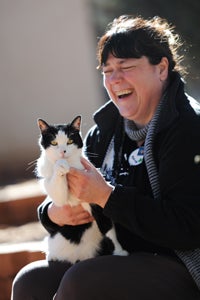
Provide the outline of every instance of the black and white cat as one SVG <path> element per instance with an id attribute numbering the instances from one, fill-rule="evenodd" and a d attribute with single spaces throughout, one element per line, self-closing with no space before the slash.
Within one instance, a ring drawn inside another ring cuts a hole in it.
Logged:
<path id="1" fill-rule="evenodd" d="M 37 161 L 36 172 L 38 177 L 41 178 L 45 192 L 49 198 L 53 201 L 56 206 L 62 206 L 66 204 L 73 206 L 80 204 L 79 200 L 69 193 L 67 183 L 67 179 L 66 175 L 70 167 L 74 167 L 79 169 L 83 169 L 80 159 L 82 152 L 83 143 L 80 132 L 81 122 L 81 117 L 77 116 L 72 122 L 67 124 L 51 125 L 47 124 L 44 120 L 38 119 L 38 125 L 41 133 L 39 143 L 41 150 L 41 155 Z M 47 260 L 65 260 L 71 262 L 72 264 L 85 259 L 107 254 L 122 255 L 127 255 L 127 253 L 121 246 L 117 240 L 114 228 L 111 221 L 103 215 L 102 210 L 99 206 L 86 203 L 81 203 L 85 210 L 93 214 L 95 221 L 90 223 L 76 226 L 66 225 L 59 227 L 58 232 L 48 236 L 48 248 L 46 254 Z"/>

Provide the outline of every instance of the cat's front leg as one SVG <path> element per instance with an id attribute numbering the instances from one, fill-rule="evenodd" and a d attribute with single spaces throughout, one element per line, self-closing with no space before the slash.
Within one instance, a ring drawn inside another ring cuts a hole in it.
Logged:
<path id="1" fill-rule="evenodd" d="M 65 176 L 69 171 L 69 167 L 70 169 L 68 162 L 64 159 L 60 159 L 56 161 L 54 168 L 54 172 L 55 172 L 57 176 Z"/>
<path id="2" fill-rule="evenodd" d="M 48 195 L 49 195 L 53 202 L 56 206 L 62 206 L 66 204 L 67 204 L 68 194 L 68 188 L 66 176 L 69 170 L 69 166 L 66 160 L 62 159 L 59 160 L 55 162 L 52 178 L 48 180 L 46 180 L 45 185 L 46 190 Z"/>

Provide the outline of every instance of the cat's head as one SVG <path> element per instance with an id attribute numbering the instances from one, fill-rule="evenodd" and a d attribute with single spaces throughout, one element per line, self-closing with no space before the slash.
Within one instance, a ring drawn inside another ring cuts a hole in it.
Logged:
<path id="1" fill-rule="evenodd" d="M 42 150 L 48 157 L 52 162 L 54 162 L 59 159 L 63 158 L 67 158 L 80 152 L 83 145 L 83 141 L 82 140 L 80 131 L 81 123 L 81 116 L 77 116 L 71 123 L 64 124 L 50 125 L 42 119 L 37 119 L 38 126 L 40 130 L 41 136 L 40 134 L 39 144 Z"/>

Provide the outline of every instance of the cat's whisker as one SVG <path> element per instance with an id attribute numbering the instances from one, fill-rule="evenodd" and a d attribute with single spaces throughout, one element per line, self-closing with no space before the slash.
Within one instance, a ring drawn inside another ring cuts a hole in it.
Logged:
<path id="1" fill-rule="evenodd" d="M 26 172 L 27 171 L 34 167 L 34 169 L 37 163 L 37 159 L 34 160 L 28 163 L 28 167 L 26 168 Z"/>
<path id="2" fill-rule="evenodd" d="M 93 158 L 99 157 L 99 154 L 90 152 L 85 152 L 86 156 L 95 157 Z"/>

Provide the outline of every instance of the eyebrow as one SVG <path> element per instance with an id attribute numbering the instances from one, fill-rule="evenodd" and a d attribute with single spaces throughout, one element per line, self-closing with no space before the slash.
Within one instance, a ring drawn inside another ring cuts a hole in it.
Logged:
<path id="1" fill-rule="evenodd" d="M 126 61 L 131 59 L 132 60 L 137 60 L 137 58 L 116 58 L 118 59 L 117 63 L 118 65 L 122 65 L 123 63 L 128 62 Z M 110 64 L 106 62 L 106 63 L 102 65 L 102 69 L 104 67 L 106 67 L 110 66 Z"/>
<path id="2" fill-rule="evenodd" d="M 108 67 L 112 66 L 111 65 L 111 64 L 106 62 L 106 63 L 102 65 L 102 69 Z M 124 60 L 120 60 L 119 62 L 118 60 L 116 64 L 118 65 L 122 65 L 124 62 Z"/>

